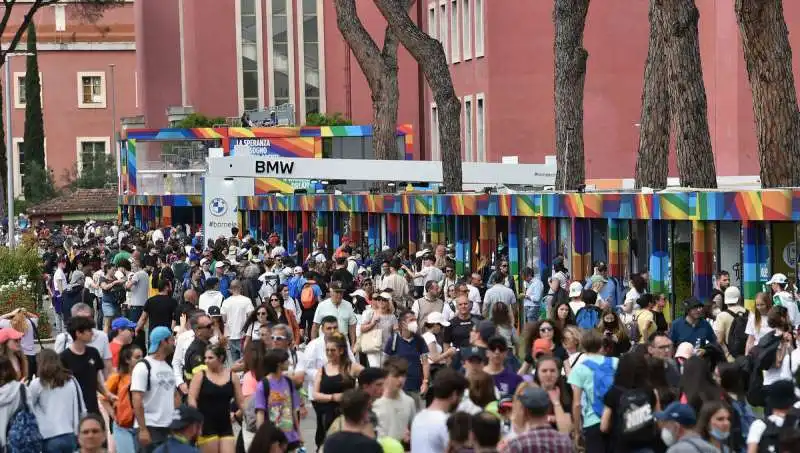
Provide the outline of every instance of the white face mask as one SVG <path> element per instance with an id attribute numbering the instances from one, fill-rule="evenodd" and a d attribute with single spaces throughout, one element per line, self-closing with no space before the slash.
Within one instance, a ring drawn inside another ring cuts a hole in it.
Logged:
<path id="1" fill-rule="evenodd" d="M 407 328 L 412 334 L 416 334 L 418 330 L 418 325 L 417 321 L 412 321 L 407 324 Z"/>
<path id="2" fill-rule="evenodd" d="M 670 430 L 666 428 L 662 428 L 661 431 L 661 438 L 664 443 L 667 447 L 672 446 L 676 441 L 674 434 Z"/>

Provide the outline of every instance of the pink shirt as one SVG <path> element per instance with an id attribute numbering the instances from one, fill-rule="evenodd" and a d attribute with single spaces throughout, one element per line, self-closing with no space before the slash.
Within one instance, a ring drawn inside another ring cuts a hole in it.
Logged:
<path id="1" fill-rule="evenodd" d="M 253 395 L 256 391 L 257 386 L 259 382 L 255 377 L 253 372 L 247 372 L 244 376 L 241 385 L 242 396 L 245 398 Z"/>

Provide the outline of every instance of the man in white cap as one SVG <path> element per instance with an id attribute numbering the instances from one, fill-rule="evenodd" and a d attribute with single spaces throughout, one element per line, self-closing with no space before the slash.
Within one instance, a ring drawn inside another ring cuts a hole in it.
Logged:
<path id="1" fill-rule="evenodd" d="M 568 296 L 570 298 L 569 305 L 573 312 L 573 314 L 577 314 L 578 311 L 586 305 L 582 298 L 583 290 L 583 286 L 580 282 L 576 281 L 570 284 Z"/>
<path id="2" fill-rule="evenodd" d="M 798 309 L 796 301 L 792 293 L 788 291 L 789 287 L 788 279 L 786 275 L 781 273 L 777 273 L 772 275 L 771 279 L 766 284 L 771 290 L 773 297 L 773 306 L 784 306 L 787 310 L 790 322 L 796 329 L 800 324 L 800 313 Z"/>
<path id="3" fill-rule="evenodd" d="M 728 356 L 738 357 L 744 354 L 745 347 L 747 339 L 747 334 L 745 333 L 748 315 L 747 311 L 741 302 L 741 294 L 738 288 L 734 286 L 728 286 L 724 292 L 724 309 L 717 316 L 714 322 L 713 327 L 719 343 Z"/>

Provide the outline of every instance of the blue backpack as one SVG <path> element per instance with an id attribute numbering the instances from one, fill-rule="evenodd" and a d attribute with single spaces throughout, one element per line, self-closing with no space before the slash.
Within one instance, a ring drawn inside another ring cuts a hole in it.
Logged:
<path id="1" fill-rule="evenodd" d="M 31 411 L 28 405 L 25 384 L 20 385 L 20 406 L 11 418 L 7 430 L 5 450 L 6 453 L 40 453 L 43 449 L 43 440 L 35 416 Z"/>
<path id="2" fill-rule="evenodd" d="M 287 286 L 288 286 L 289 294 L 293 299 L 298 300 L 300 299 L 303 286 L 306 280 L 301 276 L 297 276 L 290 279 Z"/>
<path id="3" fill-rule="evenodd" d="M 600 321 L 603 312 L 597 307 L 593 305 L 581 307 L 578 311 L 575 318 L 576 324 L 579 328 L 588 330 L 596 328 Z"/>
<path id="4" fill-rule="evenodd" d="M 604 361 L 600 364 L 591 359 L 586 359 L 581 363 L 591 370 L 593 375 L 593 399 L 592 408 L 599 418 L 602 416 L 604 405 L 603 399 L 606 394 L 614 385 L 615 368 L 613 358 L 608 357 L 604 357 Z"/>

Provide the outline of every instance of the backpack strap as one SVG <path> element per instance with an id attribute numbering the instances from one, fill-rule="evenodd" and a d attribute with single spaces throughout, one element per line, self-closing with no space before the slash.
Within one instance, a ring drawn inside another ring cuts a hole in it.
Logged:
<path id="1" fill-rule="evenodd" d="M 40 350 L 43 349 L 41 339 L 39 335 L 37 327 L 35 323 L 29 318 L 27 318 L 33 330 L 33 335 L 38 344 L 40 348 Z"/>

